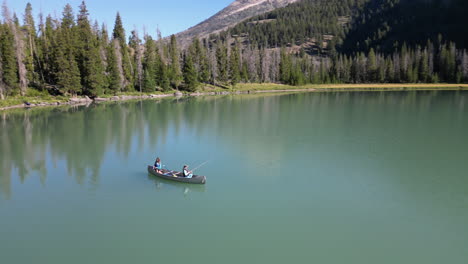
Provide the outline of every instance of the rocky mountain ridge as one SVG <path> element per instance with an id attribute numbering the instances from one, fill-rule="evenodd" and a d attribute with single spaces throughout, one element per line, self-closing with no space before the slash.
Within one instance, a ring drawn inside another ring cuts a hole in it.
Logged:
<path id="1" fill-rule="evenodd" d="M 179 45 L 185 46 L 190 43 L 193 38 L 196 37 L 203 38 L 209 36 L 210 34 L 217 33 L 228 28 L 228 27 L 233 26 L 242 21 L 251 17 L 271 11 L 275 9 L 283 7 L 300 0 L 236 0 L 228 6 L 208 19 L 198 24 L 197 25 L 177 34 L 176 35 Z"/>

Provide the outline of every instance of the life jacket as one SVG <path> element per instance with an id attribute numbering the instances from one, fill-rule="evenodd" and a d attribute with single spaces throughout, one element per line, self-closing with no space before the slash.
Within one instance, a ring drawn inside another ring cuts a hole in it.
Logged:
<path id="1" fill-rule="evenodd" d="M 155 162 L 154 167 L 158 168 L 156 169 L 161 169 L 161 163 Z"/>

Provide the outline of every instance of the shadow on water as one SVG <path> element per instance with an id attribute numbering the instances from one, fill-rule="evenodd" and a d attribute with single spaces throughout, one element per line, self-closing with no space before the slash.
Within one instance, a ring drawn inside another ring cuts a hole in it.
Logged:
<path id="1" fill-rule="evenodd" d="M 61 173 L 73 178 L 77 184 L 98 186 L 100 182 L 102 165 L 106 160 L 106 154 L 115 153 L 121 161 L 135 160 L 131 153 L 149 148 L 156 150 L 167 147 L 167 151 L 181 151 L 183 147 L 176 144 L 187 132 L 196 141 L 203 143 L 220 142 L 227 145 L 226 149 L 254 157 L 268 156 L 272 160 L 280 160 L 285 149 L 292 147 L 281 143 L 281 137 L 293 138 L 301 132 L 296 129 L 297 123 L 308 123 L 314 120 L 312 133 L 319 133 L 322 126 L 335 122 L 338 129 L 331 131 L 346 131 L 355 114 L 365 117 L 372 114 L 398 119 L 402 118 L 409 113 L 425 117 L 435 113 L 445 118 L 450 117 L 444 124 L 450 129 L 461 132 L 465 118 L 467 92 L 373 92 L 333 93 L 291 94 L 259 97 L 235 96 L 208 97 L 137 101 L 99 104 L 94 104 L 87 107 L 40 109 L 0 113 L 0 195 L 9 199 L 12 195 L 13 175 L 17 175 L 20 184 L 24 183 L 32 175 L 38 175 L 41 185 L 46 185 L 47 177 L 63 163 L 67 173 Z M 155 184 L 161 188 L 169 187 L 185 191 L 204 192 L 204 186 L 191 186 L 154 179 Z M 188 156 L 178 158 L 186 160 L 197 156 L 196 150 Z M 204 135 L 211 135 L 210 140 L 200 141 Z M 152 162 L 154 157 L 148 157 L 148 162 Z M 171 139 L 174 146 L 168 146 Z"/>

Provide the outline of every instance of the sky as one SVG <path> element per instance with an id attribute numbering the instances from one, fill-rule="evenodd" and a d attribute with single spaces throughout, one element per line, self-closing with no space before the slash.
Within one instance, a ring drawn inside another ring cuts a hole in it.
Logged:
<path id="1" fill-rule="evenodd" d="M 124 0 L 87 0 L 86 3 L 92 21 L 97 19 L 100 24 L 106 23 L 110 32 L 113 29 L 116 13 L 120 12 L 126 31 L 127 38 L 131 30 L 136 29 L 140 32 L 145 31 L 152 36 L 156 36 L 156 29 L 158 26 L 163 36 L 168 36 L 184 30 L 199 23 L 213 15 L 235 0 Z M 18 17 L 22 22 L 25 7 L 28 2 L 31 2 L 37 25 L 38 21 L 37 15 L 41 12 L 46 15 L 49 14 L 60 18 L 64 6 L 68 3 L 73 7 L 75 14 L 78 12 L 78 8 L 82 0 L 7 0 L 7 4 L 12 12 L 16 12 Z"/>

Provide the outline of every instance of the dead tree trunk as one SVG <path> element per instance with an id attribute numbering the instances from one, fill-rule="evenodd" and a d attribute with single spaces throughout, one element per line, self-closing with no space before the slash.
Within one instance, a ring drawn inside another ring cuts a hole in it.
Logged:
<path id="1" fill-rule="evenodd" d="M 115 52 L 116 57 L 117 65 L 118 70 L 120 79 L 120 85 L 119 90 L 120 92 L 125 88 L 126 84 L 126 80 L 124 74 L 123 66 L 122 57 L 121 47 L 119 42 L 117 39 L 113 39 L 113 44 Z"/>
<path id="2" fill-rule="evenodd" d="M 23 37 L 20 30 L 19 30 L 11 17 L 11 15 L 5 1 L 2 7 L 2 14 L 5 20 L 5 23 L 10 27 L 14 37 L 14 41 L 15 45 L 14 44 L 16 58 L 18 67 L 18 73 L 20 89 L 20 93 L 23 97 L 25 95 L 28 84 L 26 67 L 24 63 L 25 53 L 25 49 Z"/>

